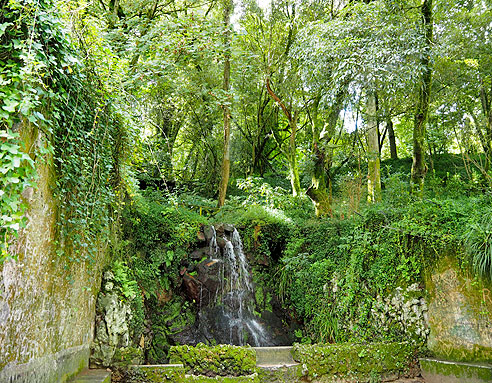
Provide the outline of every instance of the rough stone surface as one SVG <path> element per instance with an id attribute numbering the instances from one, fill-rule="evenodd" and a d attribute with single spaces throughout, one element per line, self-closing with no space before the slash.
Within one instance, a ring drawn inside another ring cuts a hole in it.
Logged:
<path id="1" fill-rule="evenodd" d="M 405 288 L 397 287 L 393 293 L 385 297 L 377 296 L 376 302 L 372 309 L 372 315 L 375 321 L 383 330 L 387 331 L 390 326 L 398 326 L 407 337 L 407 339 L 421 340 L 425 341 L 429 335 L 428 310 L 428 306 L 425 298 L 426 292 L 416 283 Z"/>
<path id="2" fill-rule="evenodd" d="M 111 383 L 111 372 L 106 370 L 98 369 L 85 369 L 78 375 L 75 378 L 71 383 Z"/>
<path id="3" fill-rule="evenodd" d="M 0 265 L 0 382 L 30 382 L 43 383 L 64 382 L 88 364 L 89 345 L 92 339 L 95 307 L 95 295 L 100 285 L 100 272 L 104 257 L 105 250 L 102 245 L 93 265 L 69 261 L 70 254 L 56 255 L 55 243 L 56 225 L 56 210 L 51 188 L 52 168 L 42 161 L 37 161 L 39 178 L 37 182 L 37 189 L 28 190 L 23 194 L 29 206 L 27 213 L 28 222 L 16 241 L 9 248 L 10 253 L 16 255 L 16 260 L 9 260 Z M 28 149 L 41 138 L 35 128 L 23 127 L 21 131 L 21 136 Z"/>
<path id="4" fill-rule="evenodd" d="M 91 365 L 108 367 L 123 362 L 140 363 L 142 360 L 142 352 L 131 346 L 129 329 L 128 324 L 131 320 L 132 316 L 132 311 L 129 305 L 121 300 L 121 298 L 117 292 L 113 290 L 113 283 L 114 277 L 109 270 L 104 275 L 105 293 L 100 293 L 98 299 L 97 306 L 95 338 L 93 342 L 91 360 Z"/>
<path id="5" fill-rule="evenodd" d="M 426 278 L 426 286 L 430 295 L 429 314 L 430 334 L 428 344 L 429 349 L 439 358 L 458 361 L 487 362 L 492 362 L 492 301 L 491 288 L 482 281 L 474 277 L 465 269 L 461 269 L 456 259 L 451 257 L 445 257 L 440 262 L 436 270 Z"/>

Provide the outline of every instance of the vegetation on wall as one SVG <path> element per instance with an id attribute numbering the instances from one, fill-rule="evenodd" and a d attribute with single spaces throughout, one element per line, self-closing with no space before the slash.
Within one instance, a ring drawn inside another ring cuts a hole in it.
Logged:
<path id="1" fill-rule="evenodd" d="M 119 191 L 121 164 L 124 160 L 125 134 L 121 120 L 112 109 L 109 95 L 100 80 L 95 74 L 90 62 L 82 62 L 78 51 L 65 27 L 59 10 L 52 1 L 3 1 L 0 19 L 3 55 L 1 124 L 2 132 L 2 182 L 5 186 L 2 196 L 2 253 L 4 258 L 7 254 L 8 231 L 15 233 L 20 229 L 24 212 L 21 192 L 31 185 L 34 175 L 34 162 L 53 162 L 55 169 L 51 186 L 57 202 L 59 254 L 67 253 L 71 261 L 94 261 L 97 243 L 108 240 L 111 220 L 110 209 Z M 33 132 L 36 138 L 33 147 L 20 149 L 19 130 Z"/>

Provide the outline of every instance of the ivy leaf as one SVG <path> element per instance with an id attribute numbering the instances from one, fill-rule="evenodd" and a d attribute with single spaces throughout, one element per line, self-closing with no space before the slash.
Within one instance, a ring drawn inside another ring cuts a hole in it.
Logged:
<path id="1" fill-rule="evenodd" d="M 19 101 L 11 98 L 8 98 L 4 100 L 5 105 L 2 108 L 7 111 L 11 113 L 15 112 L 15 108 L 19 105 Z"/>
<path id="2" fill-rule="evenodd" d="M 12 154 L 18 154 L 19 152 L 17 145 L 5 144 L 3 144 L 0 149 L 3 151 L 7 151 Z"/>
<path id="3" fill-rule="evenodd" d="M 4 34 L 8 26 L 12 25 L 12 23 L 11 22 L 8 22 L 0 24 L 0 36 L 1 38 Z"/>

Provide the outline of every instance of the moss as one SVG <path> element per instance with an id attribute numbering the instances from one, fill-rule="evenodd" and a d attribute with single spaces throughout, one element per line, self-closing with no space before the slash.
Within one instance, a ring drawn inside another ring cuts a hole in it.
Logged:
<path id="1" fill-rule="evenodd" d="M 256 373 L 251 375 L 234 377 L 226 376 L 222 377 L 222 376 L 213 377 L 201 376 L 186 376 L 186 382 L 209 383 L 215 382 L 226 383 L 240 383 L 244 382 L 253 383 L 259 383 L 264 381 L 259 379 L 258 375 Z"/>
<path id="2" fill-rule="evenodd" d="M 144 383 L 154 383 L 169 382 L 178 383 L 185 382 L 185 371 L 182 365 L 178 364 L 179 365 L 159 365 L 137 366 L 133 366 L 126 372 L 125 381 Z"/>
<path id="3" fill-rule="evenodd" d="M 171 347 L 169 354 L 170 363 L 183 363 L 187 371 L 195 375 L 216 376 L 234 376 L 249 375 L 255 372 L 256 360 L 256 352 L 250 347 L 244 347 L 228 345 L 219 345 L 212 347 L 199 344 L 196 347 L 184 345 Z"/>
<path id="4" fill-rule="evenodd" d="M 113 360 L 113 366 L 120 367 L 129 366 L 127 365 L 141 363 L 143 360 L 143 353 L 142 349 L 135 347 L 125 347 L 123 348 L 117 348 L 114 355 Z"/>
<path id="5" fill-rule="evenodd" d="M 333 376 L 357 376 L 361 378 L 367 378 L 375 374 L 381 376 L 392 373 L 403 374 L 408 371 L 411 364 L 415 359 L 416 353 L 415 347 L 408 343 L 374 343 L 369 344 L 307 345 L 296 344 L 293 349 L 293 354 L 294 360 L 298 361 L 301 365 L 298 371 L 298 377 L 302 376 L 311 379 L 326 375 Z"/>

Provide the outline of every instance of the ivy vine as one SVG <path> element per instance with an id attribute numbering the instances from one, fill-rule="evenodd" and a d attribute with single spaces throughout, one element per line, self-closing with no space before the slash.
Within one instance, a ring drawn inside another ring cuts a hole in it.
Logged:
<path id="1" fill-rule="evenodd" d="M 119 182 L 118 168 L 125 141 L 121 118 L 112 110 L 110 97 L 90 66 L 80 60 L 77 48 L 64 28 L 57 8 L 52 0 L 0 0 L 0 65 L 3 69 L 0 75 L 0 137 L 3 141 L 0 159 L 0 172 L 2 189 L 1 232 L 3 239 L 2 258 L 7 255 L 7 245 L 10 237 L 22 228 L 26 206 L 22 201 L 22 191 L 33 182 L 35 162 L 44 158 L 54 163 L 55 175 L 50 181 L 57 204 L 58 226 L 57 234 L 58 254 L 64 254 L 72 261 L 93 261 L 99 242 L 107 240 L 111 221 L 109 212 L 115 199 L 114 191 Z M 26 128 L 39 129 L 43 143 L 39 144 L 28 153 L 22 150 L 17 130 Z"/>

